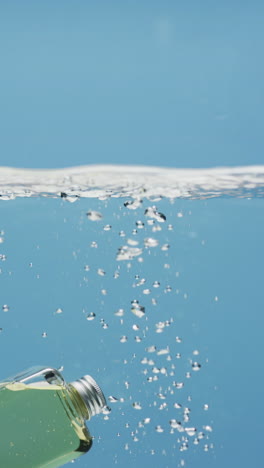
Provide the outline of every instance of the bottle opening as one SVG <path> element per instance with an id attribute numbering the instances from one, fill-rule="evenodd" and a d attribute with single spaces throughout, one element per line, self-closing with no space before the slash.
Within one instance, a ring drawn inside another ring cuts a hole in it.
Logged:
<path id="1" fill-rule="evenodd" d="M 105 411 L 107 406 L 105 397 L 101 389 L 94 379 L 90 375 L 85 375 L 85 376 L 71 383 L 71 384 L 77 391 L 83 400 L 85 404 L 89 414 L 89 418 L 95 415 Z"/>

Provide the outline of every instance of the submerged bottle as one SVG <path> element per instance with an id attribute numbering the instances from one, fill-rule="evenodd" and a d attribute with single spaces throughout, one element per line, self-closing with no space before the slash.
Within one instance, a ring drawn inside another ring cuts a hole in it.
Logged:
<path id="1" fill-rule="evenodd" d="M 54 368 L 34 367 L 12 378 L 7 379 L 0 383 L 0 466 L 4 468 L 57 468 L 87 452 L 91 448 L 92 439 L 86 426 L 85 421 L 107 408 L 105 398 L 100 388 L 91 376 L 87 375 L 71 383 L 66 383 L 60 372 Z"/>

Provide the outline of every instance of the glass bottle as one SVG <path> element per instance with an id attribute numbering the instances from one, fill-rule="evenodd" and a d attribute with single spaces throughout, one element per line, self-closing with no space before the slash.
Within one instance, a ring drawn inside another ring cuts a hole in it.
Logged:
<path id="1" fill-rule="evenodd" d="M 44 367 L 34 367 L 12 378 L 8 378 L 4 382 L 0 382 L 0 466 L 7 468 L 57 468 L 87 452 L 91 448 L 92 439 L 86 426 L 85 421 L 107 408 L 105 398 L 100 388 L 91 376 L 87 375 L 71 383 L 66 383 L 60 372 L 56 369 Z"/>

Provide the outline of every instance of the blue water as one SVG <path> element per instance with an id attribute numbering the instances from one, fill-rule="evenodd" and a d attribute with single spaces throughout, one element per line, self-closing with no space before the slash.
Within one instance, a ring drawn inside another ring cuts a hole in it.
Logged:
<path id="1" fill-rule="evenodd" d="M 1 305 L 9 305 L 9 311 L 0 310 L 0 325 L 1 379 L 33 365 L 42 364 L 57 367 L 64 366 L 63 374 L 69 382 L 89 372 L 100 384 L 112 409 L 109 419 L 103 415 L 96 416 L 87 424 L 95 440 L 92 451 L 75 462 L 78 467 L 143 467 L 150 463 L 156 468 L 181 466 L 210 468 L 259 466 L 262 455 L 262 422 L 263 402 L 262 347 L 263 343 L 262 282 L 264 224 L 262 198 L 219 197 L 211 199 L 143 200 L 135 210 L 124 205 L 130 198 L 82 199 L 70 204 L 66 199 L 38 198 L 18 199 L 1 203 L 1 226 L 3 242 L 0 246 L 1 260 Z M 129 260 L 116 260 L 118 248 L 125 246 L 142 249 L 142 253 Z M 131 312 L 131 303 L 136 299 L 145 310 L 141 317 Z M 103 218 L 94 222 L 86 216 L 89 211 L 99 212 Z M 178 430 L 173 420 L 180 422 L 182 428 L 195 428 L 194 434 Z M 145 211 L 152 206 L 163 215 L 146 216 Z"/>

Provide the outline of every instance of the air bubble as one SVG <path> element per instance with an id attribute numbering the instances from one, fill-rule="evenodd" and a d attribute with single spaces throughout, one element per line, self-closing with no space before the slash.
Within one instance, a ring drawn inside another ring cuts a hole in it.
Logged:
<path id="1" fill-rule="evenodd" d="M 139 410 L 143 409 L 142 408 L 141 404 L 137 402 L 134 402 L 132 405 L 134 409 Z"/>
<path id="2" fill-rule="evenodd" d="M 103 276 L 107 275 L 106 274 L 106 272 L 101 268 L 100 267 L 97 271 L 98 275 Z"/>
<path id="3" fill-rule="evenodd" d="M 164 429 L 161 427 L 163 426 L 157 425 L 155 429 L 157 431 L 155 432 L 162 433 L 164 432 Z"/>
<path id="4" fill-rule="evenodd" d="M 136 225 L 138 229 L 143 229 L 144 227 L 144 223 L 142 221 L 138 220 L 137 222 L 136 220 Z"/>
<path id="5" fill-rule="evenodd" d="M 118 309 L 115 313 L 116 316 L 120 317 L 124 316 L 124 309 L 120 308 L 121 309 Z"/>
<path id="6" fill-rule="evenodd" d="M 96 211 L 91 211 L 93 210 L 89 211 L 88 210 L 87 215 L 88 219 L 92 221 L 100 221 L 102 218 L 103 217 L 101 213 Z"/>
<path id="7" fill-rule="evenodd" d="M 86 317 L 87 320 L 90 321 L 94 320 L 96 316 L 97 315 L 93 312 L 90 312 Z"/>
<path id="8" fill-rule="evenodd" d="M 182 389 L 184 387 L 184 383 L 182 382 L 173 382 L 173 386 L 177 388 L 178 389 Z"/>
<path id="9" fill-rule="evenodd" d="M 141 255 L 142 251 L 142 249 L 141 248 L 125 246 L 123 246 L 118 249 L 118 254 L 117 252 L 116 259 L 117 261 L 128 260 L 132 260 L 133 258 L 138 256 Z"/>
<path id="10" fill-rule="evenodd" d="M 92 241 L 90 245 L 92 248 L 97 248 L 98 246 L 97 242 L 96 241 Z"/>
<path id="11" fill-rule="evenodd" d="M 43 338 L 46 338 L 47 336 L 47 332 L 43 332 L 42 335 Z"/>
<path id="12" fill-rule="evenodd" d="M 148 295 L 151 293 L 151 290 L 147 288 L 148 289 L 145 289 L 143 290 L 143 294 Z"/>
<path id="13" fill-rule="evenodd" d="M 166 220 L 166 216 L 162 213 L 158 212 L 156 207 L 154 206 L 146 209 L 144 215 L 145 213 L 145 216 L 152 218 L 161 223 L 165 222 Z"/>
<path id="14" fill-rule="evenodd" d="M 169 347 L 166 348 L 162 349 L 160 349 L 157 353 L 157 355 L 162 355 L 169 354 Z"/>
<path id="15" fill-rule="evenodd" d="M 192 366 L 193 371 L 199 371 L 201 367 L 201 363 L 200 365 L 198 362 L 194 362 L 193 361 Z"/>
<path id="16" fill-rule="evenodd" d="M 5 303 L 2 307 L 2 309 L 4 312 L 8 312 L 9 310 L 9 306 L 6 304 Z"/>
<path id="17" fill-rule="evenodd" d="M 119 401 L 118 398 L 115 397 L 110 395 L 108 398 L 108 401 L 112 403 L 117 403 Z"/>
<path id="18" fill-rule="evenodd" d="M 185 427 L 185 432 L 186 432 L 188 436 L 193 437 L 196 433 L 197 429 L 194 427 Z"/>
<path id="19" fill-rule="evenodd" d="M 160 282 L 156 281 L 154 281 L 153 286 L 155 288 L 159 288 L 160 286 Z"/>
<path id="20" fill-rule="evenodd" d="M 158 241 L 156 239 L 152 238 L 146 238 L 145 237 L 144 242 L 145 247 L 149 248 L 153 248 L 157 246 L 158 246 Z"/>
<path id="21" fill-rule="evenodd" d="M 123 343 L 127 342 L 128 338 L 127 336 L 123 335 L 122 337 L 121 335 L 120 342 Z"/>
<path id="22" fill-rule="evenodd" d="M 57 308 L 55 312 L 57 314 L 62 314 L 63 313 L 63 309 L 61 308 Z"/>
<path id="23" fill-rule="evenodd" d="M 131 312 L 138 317 L 141 318 L 145 315 L 145 307 L 144 307 L 138 303 L 139 302 L 135 300 L 131 302 L 132 306 L 131 307 Z"/>
<path id="24" fill-rule="evenodd" d="M 105 225 L 103 229 L 105 230 L 103 231 L 109 231 L 113 228 L 112 227 L 110 224 L 106 224 L 108 225 Z"/>
<path id="25" fill-rule="evenodd" d="M 127 239 L 127 244 L 131 246 L 135 246 L 138 245 L 138 241 L 137 241 L 133 239 Z"/>
<path id="26" fill-rule="evenodd" d="M 162 251 L 166 251 L 169 250 L 170 246 L 169 244 L 164 244 L 161 248 Z"/>
<path id="27" fill-rule="evenodd" d="M 136 210 L 134 209 L 140 208 L 138 207 L 142 204 L 142 200 L 140 199 L 136 199 L 131 201 L 126 201 L 124 204 L 125 207 L 131 210 Z"/>
<path id="28" fill-rule="evenodd" d="M 213 430 L 211 426 L 209 425 L 205 425 L 207 426 L 202 426 L 204 427 L 202 428 L 208 432 L 212 432 Z"/>

